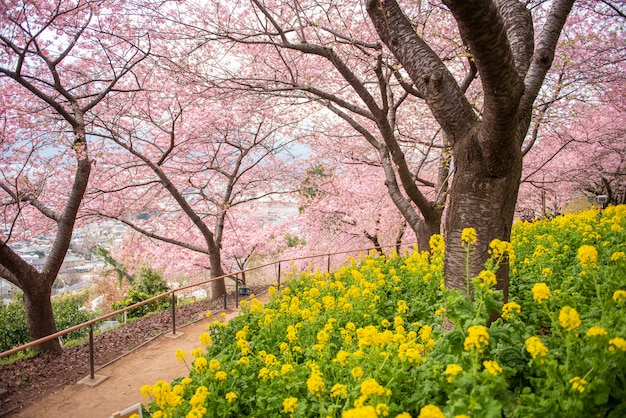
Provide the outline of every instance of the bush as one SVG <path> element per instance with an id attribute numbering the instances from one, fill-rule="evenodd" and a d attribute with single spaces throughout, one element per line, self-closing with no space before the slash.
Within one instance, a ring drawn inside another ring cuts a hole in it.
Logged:
<path id="1" fill-rule="evenodd" d="M 169 291 L 169 288 L 160 273 L 148 267 L 146 267 L 139 270 L 131 287 L 125 296 L 123 300 L 113 303 L 113 309 L 118 310 L 146 300 L 150 298 Z M 142 317 L 151 312 L 167 309 L 171 304 L 169 298 L 162 298 L 136 308 L 127 311 L 127 317 L 132 318 Z"/>
<path id="2" fill-rule="evenodd" d="M 190 376 L 141 388 L 142 395 L 153 398 L 147 409 L 155 416 L 258 416 L 405 417 L 617 417 L 626 414 L 626 260 L 623 245 L 626 240 L 626 206 L 605 209 L 601 215 L 594 212 L 515 226 L 514 244 L 493 241 L 492 256 L 479 276 L 467 279 L 474 290 L 474 300 L 442 286 L 443 241 L 434 236 L 431 256 L 414 252 L 406 256 L 380 257 L 374 254 L 358 261 L 354 260 L 333 273 L 296 273 L 281 293 L 272 288 L 270 303 L 242 303 L 242 314 L 226 324 L 217 322 L 199 339 L 204 348 L 193 349 L 190 356 L 180 350 L 175 355 L 189 366 Z M 503 306 L 500 292 L 494 289 L 496 269 L 507 253 L 512 263 L 510 302 Z M 489 325 L 488 316 L 493 307 L 502 313 L 502 317 Z M 451 331 L 441 331 L 445 315 L 455 325 Z M 472 244 L 466 241 L 465 250 L 472 251 Z"/>
<path id="3" fill-rule="evenodd" d="M 17 300 L 5 306 L 0 306 L 0 351 L 5 351 L 10 349 L 30 342 L 26 314 L 23 302 L 21 300 Z M 88 291 L 81 291 L 81 292 L 69 294 L 65 294 L 52 298 L 52 304 L 53 312 L 57 329 L 60 331 L 82 323 L 97 317 L 97 314 L 84 311 L 80 309 L 88 299 L 89 295 Z M 79 339 L 84 338 L 88 333 L 88 329 L 84 328 L 67 334 L 63 340 Z"/>

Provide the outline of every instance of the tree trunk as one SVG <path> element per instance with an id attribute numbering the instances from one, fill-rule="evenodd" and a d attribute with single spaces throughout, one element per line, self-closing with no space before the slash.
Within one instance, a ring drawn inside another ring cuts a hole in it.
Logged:
<path id="1" fill-rule="evenodd" d="M 210 264 L 211 278 L 219 277 L 224 275 L 221 263 L 221 252 L 219 248 L 215 245 L 213 241 L 206 240 L 209 247 L 209 260 Z M 211 299 L 215 300 L 222 297 L 226 294 L 225 282 L 224 278 L 216 280 L 211 281 Z"/>
<path id="2" fill-rule="evenodd" d="M 435 215 L 425 219 L 420 219 L 417 226 L 417 242 L 419 251 L 430 251 L 430 239 L 432 235 L 441 233 L 441 228 L 442 208 L 435 208 L 433 211 Z"/>
<path id="3" fill-rule="evenodd" d="M 485 261 L 489 258 L 488 250 L 490 242 L 494 239 L 510 241 L 511 230 L 517 198 L 522 166 L 521 152 L 510 154 L 508 159 L 510 170 L 496 177 L 491 175 L 483 160 L 474 157 L 479 150 L 473 137 L 469 137 L 453 149 L 457 166 L 452 182 L 450 197 L 445 223 L 446 246 L 445 251 L 445 287 L 466 291 L 472 287 L 467 283 L 484 268 Z M 461 242 L 462 229 L 471 227 L 477 231 L 477 243 L 471 246 L 469 261 L 469 279 L 467 276 L 466 251 Z M 496 274 L 497 282 L 496 288 L 503 290 L 505 302 L 508 297 L 508 263 L 505 259 Z"/>
<path id="4" fill-rule="evenodd" d="M 28 324 L 30 341 L 33 341 L 47 336 L 57 332 L 57 328 L 54 319 L 51 300 L 51 287 L 43 277 L 33 277 L 28 280 L 23 280 L 24 303 Z M 39 351 L 61 351 L 60 339 L 56 338 L 36 346 L 35 349 Z M 36 276 L 42 276 L 40 273 Z"/>

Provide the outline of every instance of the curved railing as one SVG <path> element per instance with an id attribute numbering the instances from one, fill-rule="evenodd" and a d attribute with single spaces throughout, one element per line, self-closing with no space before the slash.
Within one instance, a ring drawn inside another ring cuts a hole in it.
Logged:
<path id="1" fill-rule="evenodd" d="M 172 311 L 172 333 L 176 334 L 176 293 L 207 284 L 213 281 L 229 278 L 235 279 L 235 287 L 236 303 L 238 306 L 239 300 L 239 281 L 237 277 L 246 273 L 269 267 L 276 266 L 276 280 L 279 290 L 281 285 L 281 265 L 286 263 L 293 264 L 297 261 L 316 259 L 327 259 L 326 271 L 330 271 L 331 267 L 331 257 L 333 256 L 367 252 L 377 250 L 377 248 L 369 248 L 359 249 L 291 258 L 278 260 L 265 264 L 238 271 L 177 288 L 129 306 L 77 325 L 25 344 L 0 353 L 0 358 L 7 357 L 27 349 L 63 336 L 82 328 L 89 327 L 90 365 L 90 378 L 94 380 L 94 359 L 93 326 L 99 322 L 119 315 L 133 309 L 171 295 L 172 301 L 171 305 Z M 397 248 L 396 245 L 378 247 L 380 250 L 391 248 Z M 227 309 L 227 304 L 226 295 L 224 295 L 224 310 Z M 414 245 L 414 243 L 402 245 L 402 247 L 406 247 Z"/>

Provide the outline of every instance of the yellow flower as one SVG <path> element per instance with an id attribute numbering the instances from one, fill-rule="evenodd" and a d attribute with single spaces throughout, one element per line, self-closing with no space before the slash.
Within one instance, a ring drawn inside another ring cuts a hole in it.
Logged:
<path id="1" fill-rule="evenodd" d="M 591 337 L 606 335 L 608 335 L 608 332 L 603 327 L 599 326 L 593 326 L 587 331 L 586 336 Z"/>
<path id="2" fill-rule="evenodd" d="M 578 312 L 573 308 L 568 306 L 564 306 L 561 310 L 559 314 L 559 322 L 562 327 L 570 331 L 571 331 L 577 328 L 581 325 L 581 321 Z"/>
<path id="3" fill-rule="evenodd" d="M 140 392 L 143 397 L 149 397 L 152 392 L 152 387 L 149 385 L 144 385 L 140 388 Z"/>
<path id="4" fill-rule="evenodd" d="M 518 303 L 514 302 L 511 302 L 504 304 L 502 308 L 502 317 L 506 320 L 510 320 L 513 318 L 513 314 L 522 312 L 521 311 L 521 307 Z"/>
<path id="5" fill-rule="evenodd" d="M 479 350 L 479 352 L 483 352 L 485 346 L 489 345 L 489 335 L 488 331 L 486 327 L 482 325 L 475 325 L 468 328 L 468 335 L 465 339 L 464 344 L 464 348 L 467 352 L 475 348 Z"/>
<path id="6" fill-rule="evenodd" d="M 418 418 L 445 418 L 445 416 L 441 410 L 437 406 L 430 404 L 421 408 L 420 411 Z"/>
<path id="7" fill-rule="evenodd" d="M 344 350 L 339 350 L 336 355 L 335 359 L 331 360 L 335 363 L 339 363 L 342 366 L 346 366 L 348 362 L 347 360 L 350 354 Z"/>
<path id="8" fill-rule="evenodd" d="M 612 300 L 616 302 L 620 302 L 624 300 L 626 300 L 626 290 L 616 290 L 613 295 L 612 298 Z"/>
<path id="9" fill-rule="evenodd" d="M 545 300 L 549 299 L 551 296 L 550 288 L 544 282 L 540 282 L 535 284 L 532 289 L 533 296 L 534 300 L 540 304 Z"/>
<path id="10" fill-rule="evenodd" d="M 406 412 L 402 412 L 401 414 L 396 415 L 396 417 L 394 418 L 411 418 L 411 415 L 410 414 Z"/>
<path id="11" fill-rule="evenodd" d="M 538 337 L 533 336 L 529 338 L 525 341 L 526 349 L 531 355 L 533 359 L 544 356 L 548 353 L 548 349 L 542 342 Z"/>
<path id="12" fill-rule="evenodd" d="M 582 245 L 578 250 L 577 257 L 580 262 L 582 267 L 594 266 L 598 259 L 598 253 L 596 248 L 592 246 L 588 245 Z"/>
<path id="13" fill-rule="evenodd" d="M 488 253 L 490 253 L 496 259 L 502 256 L 507 252 L 512 265 L 512 259 L 514 258 L 513 254 L 514 254 L 512 245 L 510 242 L 502 241 L 498 239 L 495 239 L 490 242 L 489 247 Z"/>
<path id="14" fill-rule="evenodd" d="M 281 375 L 284 375 L 288 373 L 294 369 L 292 365 L 290 364 L 283 364 L 281 368 Z"/>
<path id="15" fill-rule="evenodd" d="M 230 403 L 234 400 L 237 399 L 237 395 L 234 392 L 230 391 L 232 392 L 228 392 L 225 396 L 225 397 L 229 404 Z"/>
<path id="16" fill-rule="evenodd" d="M 496 277 L 494 273 L 488 270 L 482 270 L 477 277 L 480 281 L 480 286 L 481 288 L 493 286 L 496 284 Z"/>
<path id="17" fill-rule="evenodd" d="M 494 376 L 496 376 L 502 373 L 503 371 L 497 361 L 492 361 L 488 360 L 483 362 L 484 367 L 487 372 Z"/>
<path id="18" fill-rule="evenodd" d="M 333 398 L 336 397 L 340 397 L 344 398 L 348 397 L 347 388 L 345 385 L 338 383 L 331 388 L 330 396 Z"/>
<path id="19" fill-rule="evenodd" d="M 195 360 L 193 364 L 194 369 L 198 372 L 202 371 L 202 370 L 206 369 L 208 363 L 207 362 L 206 358 L 202 357 L 200 357 Z"/>
<path id="20" fill-rule="evenodd" d="M 467 415 L 463 414 L 459 415 L 455 415 L 455 417 L 453 418 L 471 418 Z"/>
<path id="21" fill-rule="evenodd" d="M 585 385 L 587 384 L 587 381 L 583 379 L 578 376 L 571 378 L 568 382 L 572 384 L 572 389 L 577 391 L 581 393 L 583 393 L 585 389 Z"/>
<path id="22" fill-rule="evenodd" d="M 180 349 L 178 349 L 177 351 L 176 349 L 175 355 L 178 361 L 182 363 L 183 362 L 185 361 L 186 353 L 184 350 Z"/>
<path id="23" fill-rule="evenodd" d="M 389 415 L 389 408 L 387 404 L 383 403 L 380 403 L 376 405 L 376 407 L 375 411 L 377 415 L 377 417 L 385 417 Z"/>
<path id="24" fill-rule="evenodd" d="M 370 405 L 365 406 L 360 406 L 346 411 L 342 414 L 342 418 L 377 418 L 378 415 L 374 407 Z"/>
<path id="25" fill-rule="evenodd" d="M 364 380 L 361 384 L 360 390 L 361 394 L 366 396 L 377 395 L 383 396 L 386 394 L 386 390 L 373 378 L 369 378 Z"/>
<path id="26" fill-rule="evenodd" d="M 618 261 L 622 260 L 626 260 L 626 255 L 624 252 L 620 251 L 621 252 L 616 252 L 611 255 L 611 261 L 615 262 Z"/>
<path id="27" fill-rule="evenodd" d="M 397 311 L 400 313 L 406 313 L 408 310 L 408 306 L 405 300 L 399 300 L 397 303 Z"/>
<path id="28" fill-rule="evenodd" d="M 200 334 L 199 338 L 200 340 L 201 345 L 205 347 L 210 346 L 214 343 L 213 342 L 212 338 L 207 332 Z"/>
<path id="29" fill-rule="evenodd" d="M 475 229 L 473 228 L 464 228 L 462 231 L 461 238 L 463 246 L 468 245 L 472 245 L 476 243 L 477 239 L 477 234 Z"/>
<path id="30" fill-rule="evenodd" d="M 356 366 L 358 367 L 354 367 L 351 371 L 351 374 L 354 378 L 359 379 L 360 379 L 363 377 L 364 373 L 362 369 L 363 368 Z"/>
<path id="31" fill-rule="evenodd" d="M 311 366 L 311 374 L 307 380 L 307 388 L 311 394 L 319 396 L 325 389 L 325 385 L 322 379 L 322 374 L 316 366 Z"/>
<path id="32" fill-rule="evenodd" d="M 449 364 L 446 369 L 444 373 L 447 377 L 446 380 L 450 383 L 452 382 L 453 378 L 453 376 L 455 376 L 462 371 L 463 371 L 463 369 L 460 365 L 456 364 Z"/>
<path id="33" fill-rule="evenodd" d="M 212 372 L 216 372 L 220 370 L 221 368 L 220 362 L 216 359 L 212 359 L 209 363 L 209 370 Z"/>
<path id="34" fill-rule="evenodd" d="M 290 397 L 285 399 L 284 398 L 283 404 L 284 412 L 289 413 L 294 413 L 298 405 L 298 399 L 294 397 Z"/>
<path id="35" fill-rule="evenodd" d="M 220 371 L 215 374 L 216 379 L 220 381 L 223 381 L 227 379 L 227 373 L 223 371 Z"/>
<path id="36" fill-rule="evenodd" d="M 623 351 L 626 351 L 626 340 L 620 337 L 617 337 L 610 340 L 609 341 L 609 351 L 613 351 L 617 348 Z"/>

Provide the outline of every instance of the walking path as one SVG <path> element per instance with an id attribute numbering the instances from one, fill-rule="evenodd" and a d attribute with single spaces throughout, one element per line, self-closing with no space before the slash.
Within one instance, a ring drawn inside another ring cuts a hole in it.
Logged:
<path id="1" fill-rule="evenodd" d="M 142 397 L 139 391 L 144 384 L 152 385 L 159 380 L 170 382 L 175 378 L 189 375 L 187 367 L 176 359 L 175 350 L 182 349 L 188 353 L 193 349 L 200 347 L 199 336 L 214 319 L 204 319 L 197 322 L 180 328 L 175 335 L 164 334 L 126 356 L 96 371 L 96 379 L 102 376 L 105 380 L 94 386 L 77 383 L 68 385 L 59 390 L 40 399 L 20 410 L 7 416 L 13 418 L 67 418 L 74 417 L 109 418 L 115 413 L 135 404 L 149 400 Z M 224 321 L 228 320 L 239 314 L 239 309 L 228 309 Z M 270 296 L 266 293 L 256 297 L 265 304 Z M 88 375 L 87 382 L 91 381 Z"/>

